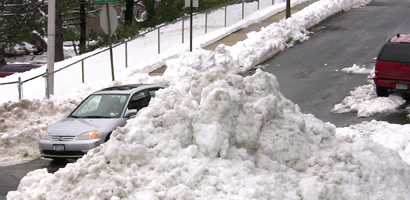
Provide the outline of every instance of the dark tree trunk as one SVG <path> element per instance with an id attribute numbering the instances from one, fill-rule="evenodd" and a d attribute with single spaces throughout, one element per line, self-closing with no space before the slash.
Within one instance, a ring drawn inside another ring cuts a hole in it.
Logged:
<path id="1" fill-rule="evenodd" d="M 86 3 L 85 1 L 81 1 L 80 4 L 80 22 L 81 20 L 80 27 L 80 42 L 79 53 L 82 54 L 86 52 L 86 21 L 85 4 Z"/>
<path id="2" fill-rule="evenodd" d="M 61 8 L 60 9 L 61 4 L 61 0 L 56 0 L 56 17 L 55 36 L 55 62 L 61 61 L 64 60 L 63 43 L 62 25 Z"/>
<path id="3" fill-rule="evenodd" d="M 124 12 L 125 16 L 125 26 L 129 26 L 132 25 L 133 18 L 133 14 L 134 0 L 126 0 L 126 8 Z"/>

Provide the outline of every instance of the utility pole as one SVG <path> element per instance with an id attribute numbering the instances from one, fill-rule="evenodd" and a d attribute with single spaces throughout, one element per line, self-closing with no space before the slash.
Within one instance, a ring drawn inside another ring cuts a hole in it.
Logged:
<path id="1" fill-rule="evenodd" d="M 48 32 L 47 53 L 47 72 L 46 76 L 47 90 L 47 98 L 49 98 L 49 96 L 54 94 L 54 70 L 55 42 L 55 35 L 56 7 L 56 0 L 48 0 Z"/>

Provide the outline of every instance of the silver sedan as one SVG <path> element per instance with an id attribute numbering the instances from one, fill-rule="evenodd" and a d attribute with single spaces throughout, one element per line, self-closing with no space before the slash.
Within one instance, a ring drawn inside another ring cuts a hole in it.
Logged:
<path id="1" fill-rule="evenodd" d="M 111 87 L 96 92 L 87 97 L 68 117 L 48 127 L 46 131 L 41 136 L 39 143 L 39 148 L 43 157 L 56 159 L 63 158 L 80 158 L 90 150 L 109 140 L 111 132 L 118 127 L 124 126 L 130 118 L 136 115 L 139 110 L 147 106 L 150 100 L 155 97 L 155 92 L 165 87 L 158 85 L 147 85 L 139 84 L 137 85 L 127 85 Z"/>

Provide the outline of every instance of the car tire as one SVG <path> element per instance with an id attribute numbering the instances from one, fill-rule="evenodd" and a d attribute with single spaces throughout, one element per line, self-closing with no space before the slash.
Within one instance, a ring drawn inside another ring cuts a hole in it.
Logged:
<path id="1" fill-rule="evenodd" d="M 67 162 L 67 159 L 65 158 L 52 158 L 53 160 L 53 162 L 59 163 L 63 163 Z"/>
<path id="2" fill-rule="evenodd" d="M 105 141 L 106 143 L 109 139 L 110 141 L 111 133 L 113 132 L 110 133 L 106 136 Z"/>
<path id="3" fill-rule="evenodd" d="M 384 87 L 376 86 L 376 93 L 378 97 L 386 97 L 390 94 L 388 92 L 388 88 Z"/>

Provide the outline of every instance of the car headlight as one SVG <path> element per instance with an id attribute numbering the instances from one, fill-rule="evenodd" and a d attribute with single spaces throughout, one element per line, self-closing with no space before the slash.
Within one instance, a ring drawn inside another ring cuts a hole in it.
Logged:
<path id="1" fill-rule="evenodd" d="M 46 131 L 45 131 L 41 133 L 40 138 L 45 140 L 49 140 L 50 136 L 48 132 Z"/>
<path id="2" fill-rule="evenodd" d="M 98 137 L 99 132 L 97 131 L 89 131 L 91 132 L 86 132 L 81 134 L 81 135 L 77 137 L 77 140 L 83 140 L 94 139 Z"/>

